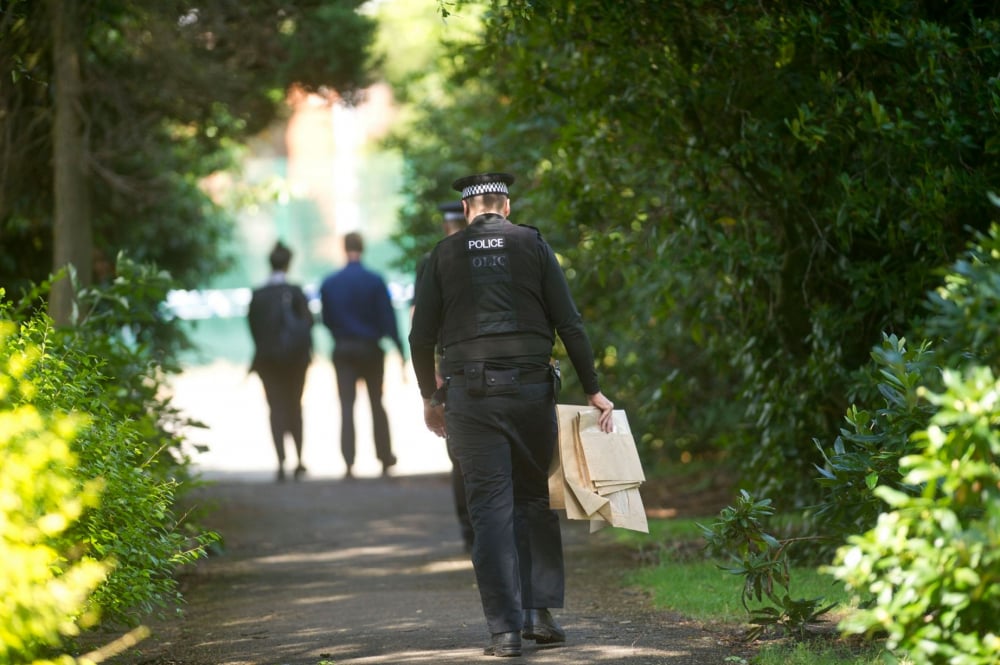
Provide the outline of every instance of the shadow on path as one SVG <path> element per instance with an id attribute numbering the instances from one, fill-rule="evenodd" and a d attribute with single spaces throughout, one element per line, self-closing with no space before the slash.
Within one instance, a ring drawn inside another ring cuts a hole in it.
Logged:
<path id="1" fill-rule="evenodd" d="M 349 481 L 325 479 L 281 484 L 222 478 L 196 491 L 193 500 L 208 511 L 204 523 L 224 537 L 222 550 L 185 572 L 181 580 L 186 604 L 183 617 L 152 625 L 153 636 L 113 662 L 160 665 L 351 665 L 382 663 L 488 663 L 481 650 L 488 637 L 471 566 L 462 548 L 446 475 L 435 474 Z M 568 644 L 553 649 L 526 642 L 522 659 L 508 662 L 720 665 L 735 652 L 721 641 L 723 636 L 649 608 L 640 592 L 620 588 L 621 567 L 631 565 L 627 554 L 603 534 L 590 535 L 584 522 L 563 522 L 567 567 L 567 607 L 554 613 L 568 631 Z"/>

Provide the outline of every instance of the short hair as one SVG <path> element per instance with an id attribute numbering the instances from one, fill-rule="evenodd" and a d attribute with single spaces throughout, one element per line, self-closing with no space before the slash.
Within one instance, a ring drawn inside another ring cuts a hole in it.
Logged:
<path id="1" fill-rule="evenodd" d="M 292 251 L 279 240 L 274 246 L 269 256 L 269 260 L 272 270 L 277 271 L 287 271 L 292 257 Z"/>
<path id="2" fill-rule="evenodd" d="M 479 208 L 489 210 L 498 211 L 502 210 L 509 197 L 505 194 L 499 193 L 490 193 L 477 196 L 480 200 Z"/>
<path id="3" fill-rule="evenodd" d="M 364 245 L 363 240 L 360 234 L 356 232 L 349 232 L 344 237 L 344 245 L 345 251 L 361 253 L 364 249 Z"/>

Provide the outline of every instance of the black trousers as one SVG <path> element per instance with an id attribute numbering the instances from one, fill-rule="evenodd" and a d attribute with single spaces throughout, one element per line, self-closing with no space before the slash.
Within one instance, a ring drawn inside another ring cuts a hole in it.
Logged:
<path id="1" fill-rule="evenodd" d="M 563 607 L 564 598 L 564 566 L 559 518 L 549 507 L 548 471 L 556 446 L 558 433 L 552 383 L 519 385 L 516 394 L 488 396 L 470 396 L 464 386 L 449 386 L 445 411 L 449 450 L 458 461 L 464 477 L 469 512 L 474 532 L 472 559 L 485 616 L 491 633 L 520 631 L 523 625 L 523 609 Z"/>
<path id="2" fill-rule="evenodd" d="M 354 339 L 336 339 L 332 359 L 335 370 L 341 409 L 341 447 L 344 460 L 348 468 L 354 465 L 356 450 L 354 412 L 358 382 L 363 380 L 366 385 L 371 408 L 374 444 L 377 458 L 384 464 L 391 465 L 396 462 L 392 452 L 387 415 L 382 402 L 384 371 L 384 353 L 377 341 Z"/>
<path id="3" fill-rule="evenodd" d="M 452 464 L 451 477 L 451 483 L 456 513 L 460 527 L 460 531 L 466 550 L 470 552 L 474 541 L 474 534 L 470 518 L 465 488 L 464 479 L 459 462 L 454 456 L 449 446 L 448 455 Z"/>
<path id="4" fill-rule="evenodd" d="M 301 404 L 308 365 L 299 366 L 277 365 L 262 362 L 257 365 L 256 369 L 261 379 L 270 411 L 270 427 L 279 465 L 283 465 L 286 457 L 285 450 L 285 436 L 290 435 L 295 446 L 298 463 L 302 464 L 303 428 L 302 406 Z"/>

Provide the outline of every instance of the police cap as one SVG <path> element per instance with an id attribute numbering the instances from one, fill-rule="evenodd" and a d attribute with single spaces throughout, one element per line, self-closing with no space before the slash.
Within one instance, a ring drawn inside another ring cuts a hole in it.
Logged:
<path id="1" fill-rule="evenodd" d="M 472 197 L 487 194 L 498 194 L 509 195 L 508 188 L 515 180 L 514 176 L 506 173 L 482 173 L 463 177 L 456 180 L 452 183 L 452 188 L 461 193 L 463 200 Z"/>
<path id="2" fill-rule="evenodd" d="M 448 202 L 439 204 L 438 209 L 442 212 L 445 221 L 451 221 L 464 220 L 463 206 L 461 201 L 450 201 Z"/>

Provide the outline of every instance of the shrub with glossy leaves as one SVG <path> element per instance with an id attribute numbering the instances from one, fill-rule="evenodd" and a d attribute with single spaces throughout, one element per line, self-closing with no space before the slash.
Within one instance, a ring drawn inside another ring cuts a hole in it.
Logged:
<path id="1" fill-rule="evenodd" d="M 978 234 L 966 250 L 943 275 L 941 285 L 926 295 L 927 317 L 914 329 L 914 337 L 924 340 L 914 344 L 894 335 L 885 335 L 882 344 L 871 351 L 872 362 L 855 384 L 854 404 L 846 411 L 845 425 L 829 447 L 816 440 L 824 458 L 824 465 L 818 469 L 823 496 L 818 504 L 817 513 L 828 534 L 846 536 L 871 529 L 886 506 L 873 490 L 883 486 L 903 493 L 918 494 L 922 488 L 905 483 L 899 461 L 917 450 L 913 434 L 925 429 L 938 407 L 920 395 L 928 391 L 941 392 L 941 367 L 960 371 L 973 366 L 983 366 L 1000 373 L 1000 347 L 995 343 L 997 315 L 1000 310 L 1000 226 L 994 224 L 988 233 Z"/>
<path id="2" fill-rule="evenodd" d="M 834 605 L 825 603 L 823 598 L 796 598 L 792 596 L 792 579 L 789 549 L 792 545 L 807 541 L 812 538 L 792 538 L 780 539 L 764 530 L 766 520 L 774 515 L 774 510 L 769 499 L 755 499 L 747 490 L 740 490 L 736 503 L 721 510 L 718 520 L 707 526 L 699 525 L 706 540 L 706 550 L 715 555 L 727 555 L 732 563 L 722 568 L 745 579 L 741 600 L 750 617 L 750 623 L 754 626 L 746 634 L 746 639 L 756 639 L 769 629 L 774 628 L 804 638 Z"/>
<path id="3" fill-rule="evenodd" d="M 868 385 L 878 398 L 859 404 L 852 404 L 845 416 L 846 423 L 829 448 L 816 441 L 824 459 L 824 465 L 817 468 L 823 495 L 816 508 L 817 516 L 826 534 L 842 537 L 864 531 L 873 525 L 886 505 L 871 491 L 881 484 L 902 491 L 915 491 L 902 483 L 899 459 L 913 450 L 911 434 L 925 427 L 935 409 L 919 396 L 921 388 L 938 375 L 931 346 L 926 342 L 914 348 L 907 346 L 906 340 L 893 335 L 886 335 L 881 345 L 872 350 L 872 365 Z"/>
<path id="4" fill-rule="evenodd" d="M 925 395 L 938 409 L 928 428 L 913 436 L 920 452 L 902 458 L 903 482 L 923 489 L 916 495 L 880 485 L 874 492 L 890 506 L 873 529 L 849 539 L 849 544 L 839 550 L 831 572 L 854 590 L 874 594 L 876 604 L 849 617 L 841 627 L 854 633 L 888 633 L 888 647 L 903 650 L 916 665 L 995 665 L 1000 654 L 1000 525 L 1000 384 L 988 368 L 974 368 L 964 374 L 948 371 L 944 374 L 945 391 Z"/>

